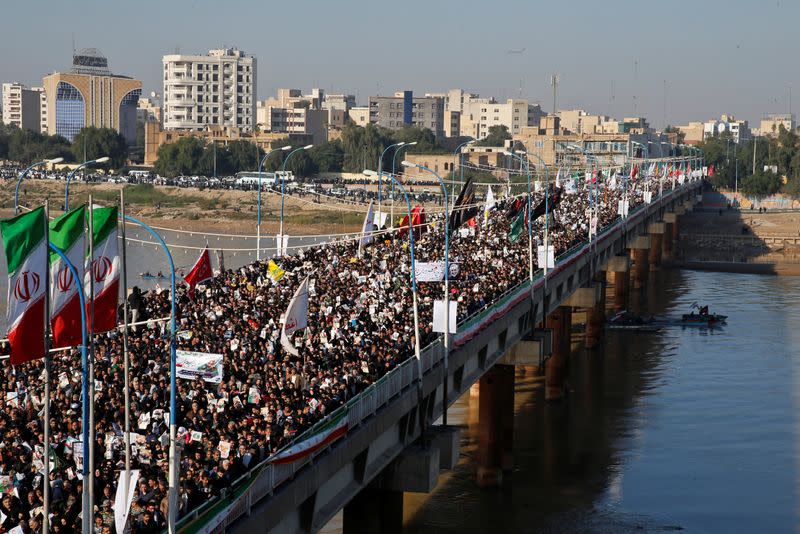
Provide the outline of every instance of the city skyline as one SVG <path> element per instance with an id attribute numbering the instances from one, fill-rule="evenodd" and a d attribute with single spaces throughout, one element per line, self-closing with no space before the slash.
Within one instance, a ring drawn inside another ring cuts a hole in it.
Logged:
<path id="1" fill-rule="evenodd" d="M 521 97 L 552 111 L 551 73 L 558 73 L 557 109 L 580 108 L 617 117 L 644 115 L 656 128 L 731 114 L 755 124 L 765 113 L 790 112 L 790 87 L 800 87 L 798 75 L 781 66 L 791 64 L 791 21 L 800 16 L 800 6 L 778 2 L 763 6 L 715 1 L 696 5 L 684 0 L 671 4 L 670 12 L 646 14 L 632 2 L 581 3 L 580 9 L 515 3 L 510 9 L 495 10 L 473 2 L 430 4 L 414 1 L 388 7 L 358 0 L 342 4 L 313 3 L 302 13 L 288 5 L 265 6 L 250 0 L 225 5 L 227 10 L 248 16 L 232 16 L 224 26 L 216 24 L 218 7 L 207 0 L 161 4 L 148 0 L 135 5 L 115 5 L 112 12 L 100 0 L 82 0 L 69 4 L 49 4 L 45 16 L 39 11 L 44 2 L 15 3 L 7 8 L 9 19 L 14 21 L 0 39 L 8 51 L 17 42 L 26 42 L 26 54 L 6 54 L 0 61 L 3 81 L 17 81 L 36 87 L 48 73 L 69 70 L 72 48 L 98 48 L 108 57 L 112 71 L 143 80 L 143 95 L 162 91 L 162 55 L 176 53 L 203 53 L 222 46 L 234 46 L 259 59 L 257 100 L 265 99 L 281 87 L 317 88 L 355 94 L 361 106 L 373 95 L 391 95 L 406 88 L 420 94 L 458 88 L 499 99 Z M 50 19 L 59 22 L 52 31 L 35 31 Z M 599 40 L 607 44 L 607 51 L 592 44 Z M 394 43 L 389 26 L 398 28 Z"/>

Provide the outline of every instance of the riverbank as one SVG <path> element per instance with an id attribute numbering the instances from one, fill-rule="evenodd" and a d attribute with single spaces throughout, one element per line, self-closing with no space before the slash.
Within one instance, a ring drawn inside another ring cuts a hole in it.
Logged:
<path id="1" fill-rule="evenodd" d="M 788 275 L 800 275 L 800 213 L 787 212 L 777 213 L 763 213 L 722 209 L 713 211 L 694 211 L 680 217 L 680 237 L 675 248 L 675 259 L 669 264 L 674 267 L 698 270 L 710 270 L 723 272 Z"/>
<path id="2" fill-rule="evenodd" d="M 88 183 L 75 181 L 70 186 L 70 204 L 75 205 L 87 201 L 91 192 L 95 203 L 114 203 L 119 197 L 119 191 L 124 186 L 128 214 L 153 225 L 179 230 L 254 235 L 257 215 L 257 192 L 233 190 L 206 190 L 138 184 Z M 285 226 L 292 235 L 309 235 L 352 232 L 360 230 L 367 206 L 334 202 L 324 196 L 319 204 L 313 195 L 304 196 L 286 195 L 284 209 Z M 42 205 L 49 198 L 53 213 L 61 213 L 65 183 L 60 181 L 30 180 L 23 183 L 20 193 L 20 204 L 24 206 Z M 262 235 L 278 233 L 282 197 L 275 192 L 262 192 Z M 0 217 L 13 216 L 14 194 L 14 183 L 8 182 L 0 191 Z"/>

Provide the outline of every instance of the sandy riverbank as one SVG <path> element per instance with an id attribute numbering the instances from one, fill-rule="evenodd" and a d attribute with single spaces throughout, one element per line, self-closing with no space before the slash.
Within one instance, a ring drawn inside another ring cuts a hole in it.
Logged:
<path id="1" fill-rule="evenodd" d="M 203 190 L 186 188 L 127 185 L 125 191 L 128 213 L 150 224 L 174 229 L 254 235 L 257 215 L 257 193 L 253 191 L 222 190 Z M 314 196 L 297 197 L 288 194 L 285 198 L 284 215 L 286 231 L 293 235 L 325 234 L 359 231 L 367 206 L 340 203 L 324 197 L 317 203 Z M 41 205 L 48 198 L 53 213 L 61 213 L 65 185 L 63 181 L 30 180 L 23 183 L 20 193 L 20 204 L 31 206 Z M 116 202 L 123 184 L 73 182 L 70 186 L 70 205 L 88 201 L 89 192 L 97 203 Z M 279 228 L 281 195 L 270 192 L 262 192 L 262 234 L 275 234 Z M 6 182 L 0 190 L 0 217 L 13 216 L 14 182 Z"/>

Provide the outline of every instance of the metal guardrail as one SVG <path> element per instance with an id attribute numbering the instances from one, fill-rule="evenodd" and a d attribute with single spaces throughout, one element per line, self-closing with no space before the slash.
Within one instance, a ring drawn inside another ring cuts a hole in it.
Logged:
<path id="1" fill-rule="evenodd" d="M 249 514 L 251 507 L 272 492 L 315 458 L 327 451 L 328 447 L 324 447 L 298 461 L 288 464 L 272 464 L 266 459 L 232 484 L 231 489 L 218 498 L 209 501 L 188 514 L 177 523 L 178 531 L 185 534 L 193 533 L 201 530 L 212 533 L 220 532 L 244 515 Z M 346 411 L 349 430 L 358 426 L 394 398 L 416 382 L 418 375 L 416 360 L 412 356 L 377 380 L 363 391 L 289 442 L 281 451 L 302 442 L 315 434 L 331 419 Z M 493 302 L 474 312 L 458 323 L 459 329 L 466 327 L 471 323 L 478 324 L 496 309 L 501 309 L 510 297 L 530 288 L 530 281 L 526 280 L 501 294 Z M 421 353 L 423 376 L 444 359 L 443 345 L 439 339 L 424 347 Z M 655 202 L 640 205 L 630 212 L 626 220 L 618 217 L 598 232 L 595 242 L 604 239 L 610 232 L 639 215 Z M 587 240 L 572 247 L 558 256 L 554 272 L 558 270 L 558 264 L 591 245 Z M 672 190 L 665 190 L 662 196 L 656 198 L 660 201 L 689 184 Z M 543 272 L 540 268 L 535 274 L 533 283 L 536 287 L 542 280 Z"/>

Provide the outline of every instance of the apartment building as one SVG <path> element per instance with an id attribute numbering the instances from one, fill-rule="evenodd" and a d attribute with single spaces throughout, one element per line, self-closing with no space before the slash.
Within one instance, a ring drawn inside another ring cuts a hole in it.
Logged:
<path id="1" fill-rule="evenodd" d="M 40 90 L 34 89 L 28 89 L 25 85 L 18 82 L 2 83 L 2 120 L 4 124 L 16 126 L 23 129 L 27 129 L 39 132 L 41 131 L 41 94 Z"/>
<path id="2" fill-rule="evenodd" d="M 738 120 L 732 115 L 723 114 L 719 120 L 714 119 L 704 122 L 703 138 L 706 138 L 729 133 L 734 142 L 738 143 L 741 141 L 750 140 L 751 134 L 748 121 L 744 120 Z"/>
<path id="3" fill-rule="evenodd" d="M 72 69 L 65 73 L 57 72 L 44 77 L 43 84 L 47 105 L 47 133 L 63 136 L 71 142 L 83 127 L 103 127 L 115 129 L 131 144 L 136 141 L 136 126 L 137 106 L 142 86 L 141 81 L 117 74 L 112 74 L 106 57 L 96 49 L 85 49 L 73 55 Z"/>
<path id="4" fill-rule="evenodd" d="M 369 122 L 390 129 L 398 129 L 408 126 L 430 129 L 438 139 L 445 137 L 444 126 L 444 99 L 440 97 L 413 97 L 413 91 L 396 92 L 394 96 L 373 96 L 369 98 Z"/>
<path id="5" fill-rule="evenodd" d="M 246 55 L 244 51 L 234 48 L 224 48 L 209 51 L 208 55 L 163 55 L 163 114 L 164 128 L 168 130 L 202 130 L 208 126 L 236 127 L 245 132 L 252 131 L 256 124 L 256 88 L 257 62 L 255 57 Z"/>
<path id="6" fill-rule="evenodd" d="M 762 118 L 760 122 L 760 126 L 759 130 L 761 135 L 773 137 L 777 137 L 781 126 L 788 131 L 795 131 L 796 125 L 794 114 L 769 114 Z"/>
<path id="7" fill-rule="evenodd" d="M 505 126 L 512 135 L 518 134 L 525 126 L 538 125 L 544 113 L 538 104 L 531 104 L 525 99 L 508 99 L 505 103 L 501 103 L 492 98 L 478 98 L 466 101 L 462 106 L 460 121 L 460 135 L 480 139 L 487 136 L 491 127 L 496 126 Z"/>

